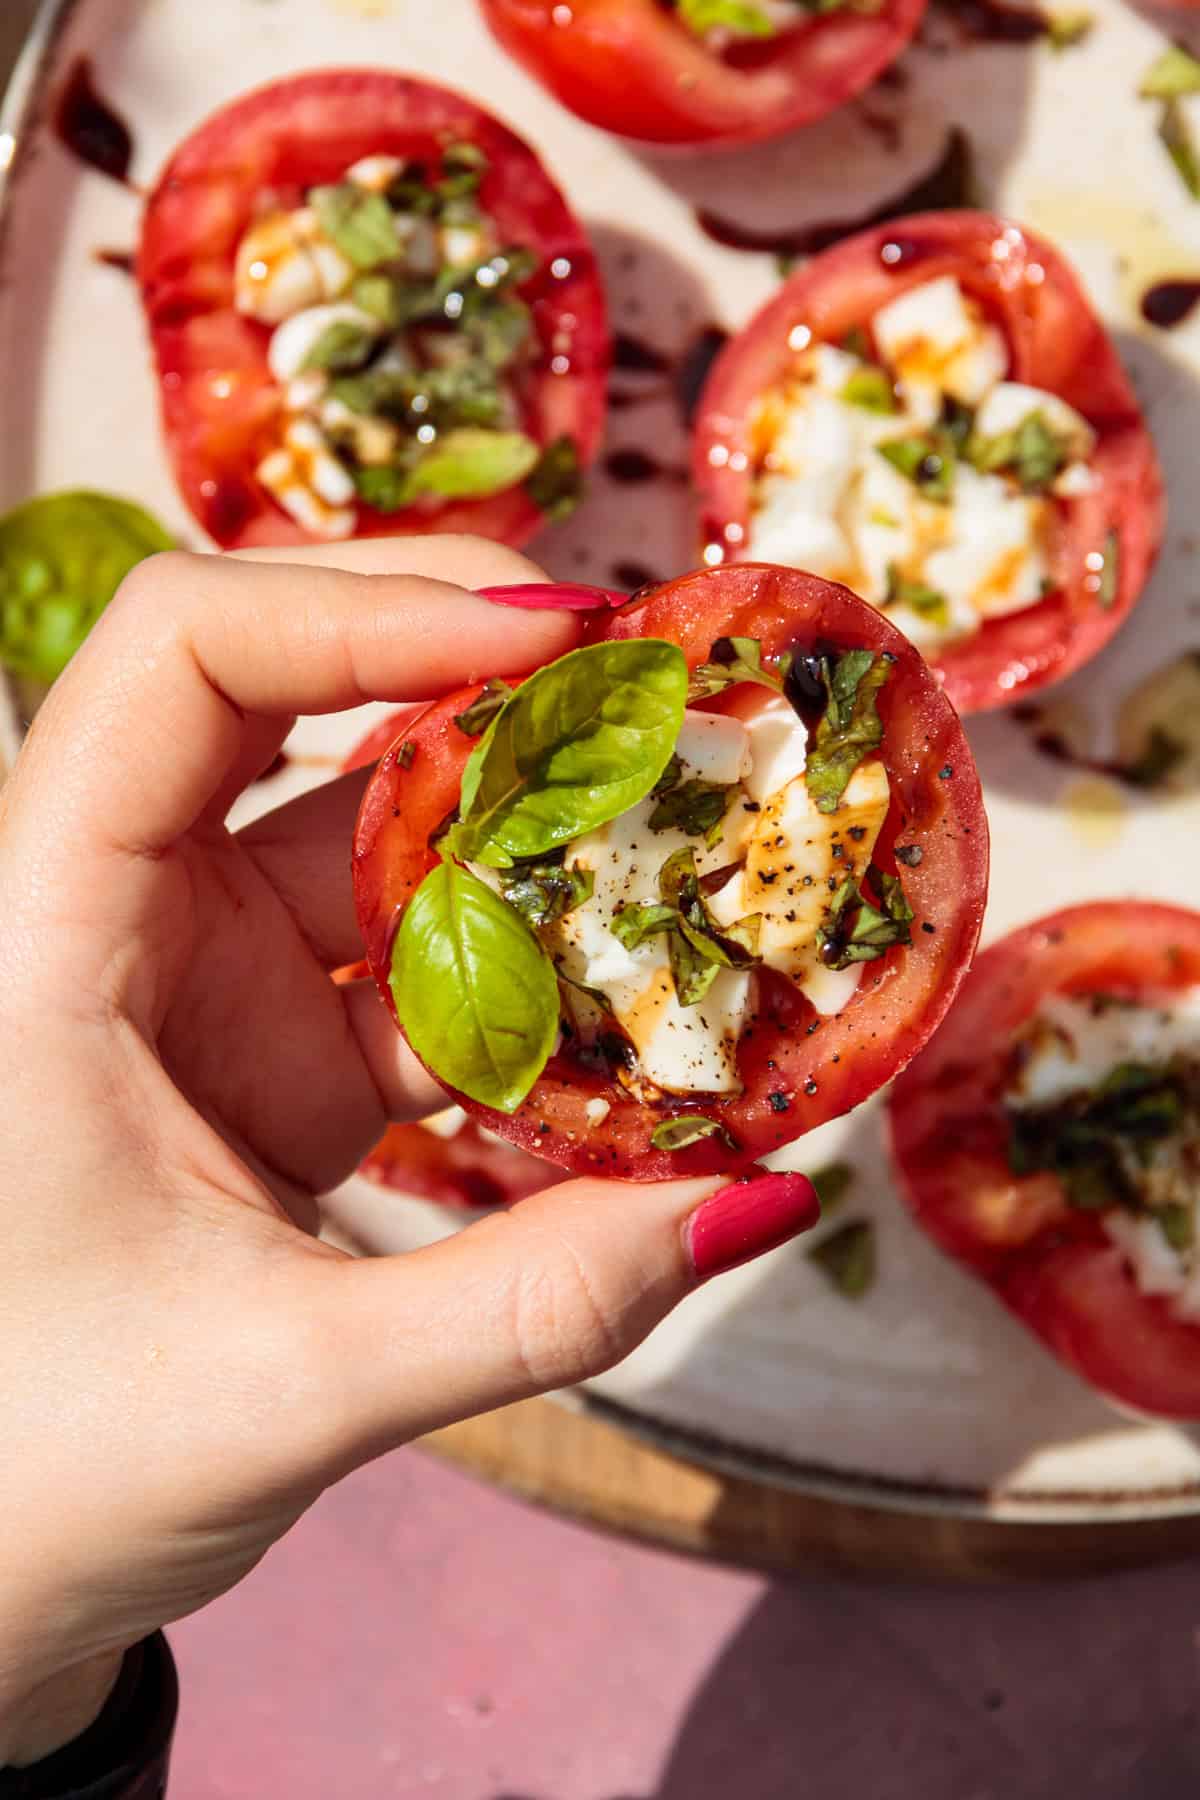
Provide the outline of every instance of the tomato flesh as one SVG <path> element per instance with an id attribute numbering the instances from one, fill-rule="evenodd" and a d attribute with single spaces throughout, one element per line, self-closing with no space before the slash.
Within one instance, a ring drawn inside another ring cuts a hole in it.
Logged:
<path id="1" fill-rule="evenodd" d="M 1132 1271 L 1094 1213 L 1071 1208 L 1055 1175 L 1014 1176 L 1007 1163 L 1009 1132 L 1003 1108 L 1011 1040 L 1051 994 L 1115 994 L 1149 1003 L 1200 984 L 1200 913 L 1155 903 L 1111 900 L 1070 908 L 1011 934 L 981 954 L 938 1037 L 897 1081 L 889 1103 L 893 1151 L 903 1193 L 918 1222 L 945 1251 L 979 1275 L 1005 1304 L 1070 1368 L 1109 1396 L 1152 1415 L 1200 1419 L 1200 1326 L 1177 1318 L 1165 1297 L 1142 1294 Z"/>
<path id="2" fill-rule="evenodd" d="M 953 276 L 1007 337 L 1012 364 L 1007 379 L 1055 393 L 1083 415 L 1096 434 L 1093 491 L 1077 499 L 1056 502 L 1061 527 L 1051 558 L 1058 586 L 1045 599 L 1021 611 L 987 621 L 969 637 L 946 646 L 930 659 L 957 711 L 967 713 L 1009 705 L 1072 672 L 1097 653 L 1125 620 L 1141 593 L 1160 547 L 1165 521 L 1164 487 L 1151 439 L 1116 351 L 1069 267 L 1049 244 L 995 216 L 971 211 L 918 215 L 868 229 L 814 258 L 791 278 L 716 360 L 699 405 L 693 447 L 693 477 L 701 499 L 706 555 L 736 555 L 738 545 L 752 540 L 751 500 L 755 458 L 748 424 L 759 397 L 784 382 L 795 356 L 788 339 L 801 326 L 817 340 L 837 343 L 906 290 L 943 276 Z M 1112 534 L 1118 566 L 1112 602 L 1102 601 L 1095 558 L 1103 557 Z"/>
<path id="3" fill-rule="evenodd" d="M 894 844 L 916 847 L 920 857 L 899 871 L 914 911 L 913 942 L 864 965 L 860 987 L 840 1014 L 822 1019 L 790 980 L 759 970 L 757 1016 L 738 1049 L 741 1095 L 671 1096 L 652 1105 L 636 1099 L 607 1071 L 562 1049 L 552 1057 L 524 1104 L 511 1116 L 491 1110 L 444 1086 L 471 1115 L 507 1140 L 565 1167 L 645 1180 L 702 1173 L 747 1163 L 860 1102 L 913 1057 L 946 1011 L 972 953 L 982 917 L 987 871 L 987 833 L 976 772 L 960 724 L 913 647 L 876 612 L 844 589 L 793 571 L 746 565 L 692 574 L 637 595 L 625 607 L 588 618 L 586 640 L 658 636 L 678 644 L 694 668 L 723 634 L 757 638 L 766 658 L 793 650 L 869 648 L 896 658 L 879 699 L 892 801 L 874 853 L 879 866 L 895 874 Z M 386 999 L 392 943 L 402 909 L 438 858 L 429 837 L 458 804 L 463 767 L 473 745 L 453 721 L 482 689 L 479 683 L 438 702 L 404 724 L 405 761 L 395 744 L 380 761 L 361 808 L 353 853 L 356 904 L 370 966 Z M 650 1134 L 665 1117 L 698 1111 L 722 1122 L 737 1148 L 711 1137 L 674 1152 L 654 1148 Z M 608 1102 L 603 1122 L 587 1119 L 591 1100 Z"/>

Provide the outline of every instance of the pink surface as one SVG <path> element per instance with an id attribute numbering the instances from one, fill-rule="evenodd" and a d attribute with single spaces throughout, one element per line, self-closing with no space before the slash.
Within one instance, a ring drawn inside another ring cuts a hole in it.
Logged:
<path id="1" fill-rule="evenodd" d="M 169 1800 L 772 1800 L 1193 1800 L 1200 1789 L 1200 1572 L 1194 1565 L 1089 1581 L 981 1589 L 848 1583 L 818 1576 L 781 1582 L 691 1562 L 591 1533 L 488 1491 L 410 1451 L 383 1460 L 326 1496 L 237 1593 L 172 1631 L 184 1697 Z"/>

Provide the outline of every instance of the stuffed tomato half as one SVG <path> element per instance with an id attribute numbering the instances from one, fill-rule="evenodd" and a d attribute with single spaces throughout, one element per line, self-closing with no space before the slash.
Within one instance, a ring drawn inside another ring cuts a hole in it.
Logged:
<path id="1" fill-rule="evenodd" d="M 893 1147 L 901 1181 L 916 1219 L 943 1249 L 977 1275 L 1067 1366 L 1110 1397 L 1150 1414 L 1181 1419 L 1200 1418 L 1200 913 L 1156 903 L 1112 900 L 1071 908 L 1013 933 L 981 954 L 937 1039 L 897 1082 L 890 1101 Z"/>
<path id="2" fill-rule="evenodd" d="M 1163 486 L 1154 450 L 1126 373 L 1071 270 L 1048 244 L 991 214 L 952 212 L 911 217 L 865 231 L 817 257 L 795 274 L 717 360 L 698 409 L 694 459 L 707 561 L 748 558 L 792 564 L 843 582 L 881 609 L 923 650 L 962 713 L 1003 706 L 1071 673 L 1103 647 L 1133 607 L 1152 567 L 1164 529 Z"/>
<path id="3" fill-rule="evenodd" d="M 856 1105 L 909 1062 L 946 1011 L 976 942 L 986 892 L 987 834 L 976 773 L 960 724 L 917 652 L 884 618 L 844 589 L 794 571 L 748 566 L 700 572 L 648 590 L 588 621 L 583 645 L 511 689 L 497 682 L 467 687 L 409 720 L 379 764 L 360 811 L 354 854 L 355 896 L 370 967 L 414 1050 L 466 1112 L 511 1142 L 565 1167 L 650 1179 L 742 1166 Z"/>
<path id="4" fill-rule="evenodd" d="M 471 101 L 425 81 L 375 70 L 334 70 L 291 77 L 245 96 L 213 116 L 176 150 L 148 201 L 138 260 L 138 276 L 157 365 L 166 438 L 180 488 L 200 524 L 225 548 L 430 530 L 470 531 L 516 543 L 572 505 L 602 432 L 608 339 L 602 290 L 586 236 L 532 150 Z"/>
<path id="5" fill-rule="evenodd" d="M 663 144 L 737 144 L 778 136 L 822 117 L 868 87 L 905 47 L 920 22 L 926 0 L 666 0 L 571 0 L 569 7 L 546 0 L 482 0 L 483 13 L 499 42 L 566 106 L 592 124 L 634 139 Z"/>

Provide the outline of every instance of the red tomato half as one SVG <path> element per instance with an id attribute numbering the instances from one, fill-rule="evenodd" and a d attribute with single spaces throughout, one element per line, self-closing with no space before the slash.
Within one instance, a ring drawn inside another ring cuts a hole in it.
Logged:
<path id="1" fill-rule="evenodd" d="M 759 970 L 756 1021 L 743 1038 L 738 1060 L 745 1091 L 736 1096 L 670 1097 L 652 1106 L 636 1100 L 608 1073 L 564 1050 L 554 1055 L 519 1111 L 506 1116 L 447 1089 L 470 1114 L 509 1140 L 565 1167 L 643 1180 L 704 1173 L 750 1162 L 859 1103 L 909 1062 L 938 1024 L 959 985 L 977 939 L 986 891 L 987 831 L 976 772 L 959 722 L 917 652 L 883 617 L 845 589 L 794 571 L 748 565 L 694 573 L 637 595 L 622 608 L 587 620 L 587 639 L 658 637 L 679 644 L 693 668 L 708 658 L 713 641 L 726 634 L 759 639 L 764 655 L 866 647 L 895 657 L 892 674 L 878 697 L 892 801 L 873 858 L 887 872 L 896 873 L 895 845 L 907 847 L 902 884 L 915 913 L 911 943 L 864 965 L 859 990 L 839 1015 L 822 1019 L 790 980 Z M 429 837 L 458 803 L 463 769 L 473 744 L 453 722 L 481 689 L 477 683 L 439 702 L 403 727 L 407 768 L 396 744 L 381 760 L 360 812 L 354 850 L 355 897 L 370 966 L 386 998 L 392 940 L 404 905 L 438 859 Z M 696 1112 L 697 1105 L 728 1128 L 736 1150 L 711 1137 L 674 1153 L 653 1148 L 650 1133 L 665 1117 Z M 588 1124 L 586 1106 L 594 1098 L 610 1103 L 602 1125 Z"/>
<path id="2" fill-rule="evenodd" d="M 533 151 L 510 130 L 466 98 L 422 80 L 381 71 L 342 69 L 298 75 L 255 91 L 219 111 L 188 138 L 170 160 L 147 204 L 137 269 L 157 365 L 166 438 L 179 486 L 200 524 L 224 547 L 304 542 L 309 535 L 280 508 L 253 477 L 278 410 L 278 390 L 265 360 L 271 328 L 238 314 L 233 304 L 235 250 L 262 206 L 296 206 L 311 186 L 338 181 L 356 160 L 371 153 L 429 159 L 447 142 L 474 142 L 489 158 L 479 204 L 494 218 L 503 241 L 528 247 L 539 257 L 539 270 L 518 291 L 532 308 L 539 350 L 521 395 L 522 428 L 542 445 L 569 435 L 583 465 L 593 459 L 602 433 L 609 345 L 602 288 L 587 237 Z M 382 514 L 360 504 L 357 536 L 436 531 L 467 531 L 518 544 L 533 534 L 544 517 L 520 486 L 492 496 Z"/>
<path id="3" fill-rule="evenodd" d="M 908 288 L 951 274 L 1007 336 L 1011 361 L 1009 379 L 1055 393 L 1084 415 L 1098 437 L 1090 466 L 1099 479 L 1088 496 L 1056 503 L 1061 524 L 1052 557 L 1059 586 L 1045 599 L 1025 610 L 987 621 L 972 637 L 946 647 L 933 663 L 955 708 L 965 713 L 1004 706 L 1066 676 L 1097 653 L 1127 616 L 1143 588 L 1161 543 L 1166 514 L 1162 478 L 1145 422 L 1113 346 L 1071 270 L 1049 244 L 990 214 L 945 211 L 915 216 L 864 231 L 816 257 L 791 277 L 717 359 L 700 402 L 694 439 L 693 475 L 702 502 L 704 542 L 732 555 L 749 533 L 753 465 L 749 421 L 758 398 L 784 381 L 795 355 L 788 337 L 802 326 L 817 340 L 837 342 Z M 1112 533 L 1117 547 L 1117 587 L 1110 603 L 1102 603 L 1096 563 Z"/>
<path id="4" fill-rule="evenodd" d="M 485 18 L 502 45 L 567 107 L 592 124 L 631 138 L 663 144 L 735 144 L 775 137 L 821 118 L 869 86 L 900 53 L 919 25 L 926 0 L 883 0 L 878 12 L 843 10 L 807 20 L 771 39 L 743 42 L 725 54 L 715 52 L 657 0 L 571 0 L 569 7 L 546 0 L 481 0 Z"/>
<path id="5" fill-rule="evenodd" d="M 1114 994 L 1147 1001 L 1200 983 L 1200 913 L 1155 903 L 1112 900 L 1064 910 L 1010 935 L 981 954 L 937 1039 L 897 1082 L 890 1100 L 892 1142 L 903 1189 L 916 1218 L 942 1248 L 985 1280 L 1003 1302 L 1078 1374 L 1115 1399 L 1154 1415 L 1200 1419 L 1200 1327 L 1178 1319 L 1165 1299 L 1142 1294 L 1120 1250 L 1109 1240 L 1095 1214 L 1069 1207 L 1057 1177 L 1048 1172 L 1017 1178 L 1007 1166 L 1008 1129 L 1002 1104 L 1013 1036 L 1051 994 Z"/>

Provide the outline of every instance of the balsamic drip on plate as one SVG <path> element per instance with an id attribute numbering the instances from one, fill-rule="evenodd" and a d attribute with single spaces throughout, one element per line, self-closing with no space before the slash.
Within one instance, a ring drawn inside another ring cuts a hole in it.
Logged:
<path id="1" fill-rule="evenodd" d="M 627 372 L 668 374 L 672 367 L 672 359 L 668 354 L 629 333 L 617 332 L 613 338 L 612 368 Z"/>
<path id="2" fill-rule="evenodd" d="M 1150 324 L 1162 329 L 1169 329 L 1182 323 L 1192 312 L 1200 300 L 1200 279 L 1167 279 L 1154 284 L 1145 291 L 1141 298 L 1140 309 L 1143 318 Z"/>
<path id="3" fill-rule="evenodd" d="M 1052 22 L 1047 15 L 1036 9 L 1003 4 L 1003 0 L 945 0 L 944 10 L 950 13 L 960 34 L 973 42 L 1013 44 L 1027 44 L 1050 34 Z"/>
<path id="4" fill-rule="evenodd" d="M 610 575 L 615 585 L 619 588 L 634 593 L 643 588 L 662 585 L 663 578 L 647 567 L 634 561 L 620 561 L 612 565 Z"/>
<path id="5" fill-rule="evenodd" d="M 135 252 L 108 248 L 99 248 L 93 251 L 93 259 L 100 264 L 132 277 L 135 271 Z"/>
<path id="6" fill-rule="evenodd" d="M 54 115 L 54 128 L 62 143 L 82 162 L 115 180 L 127 184 L 133 153 L 133 137 L 127 125 L 95 89 L 90 59 L 80 56 L 72 65 L 58 99 Z"/>
<path id="7" fill-rule="evenodd" d="M 625 410 L 673 392 L 684 426 L 691 425 L 697 401 L 712 364 L 728 339 L 728 333 L 716 325 L 704 325 L 681 350 L 673 354 L 626 334 L 618 334 L 614 343 L 613 374 L 657 376 L 658 380 L 610 386 L 609 403 L 613 411 Z"/>
<path id="8" fill-rule="evenodd" d="M 971 150 L 966 134 L 956 127 L 951 130 L 942 153 L 934 167 L 912 185 L 867 214 L 854 218 L 759 232 L 704 209 L 697 210 L 697 223 L 709 238 L 728 247 L 793 259 L 816 254 L 858 231 L 910 214 L 969 205 L 971 182 Z"/>
<path id="9" fill-rule="evenodd" d="M 603 466 L 610 478 L 623 485 L 639 485 L 657 479 L 663 479 L 673 483 L 686 482 L 688 471 L 663 464 L 647 453 L 636 448 L 614 450 L 605 457 Z"/>

